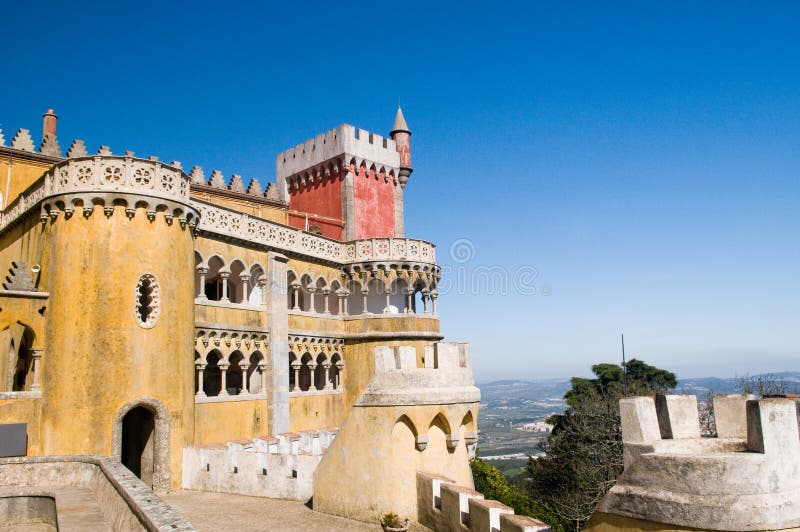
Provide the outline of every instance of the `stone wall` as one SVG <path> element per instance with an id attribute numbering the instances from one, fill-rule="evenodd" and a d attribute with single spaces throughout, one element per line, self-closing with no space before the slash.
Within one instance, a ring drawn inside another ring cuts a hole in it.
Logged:
<path id="1" fill-rule="evenodd" d="M 653 522 L 668 526 L 663 529 L 686 527 L 695 530 L 777 530 L 800 526 L 800 435 L 798 431 L 797 404 L 793 398 L 769 398 L 757 400 L 747 396 L 714 396 L 713 402 L 718 434 L 717 438 L 701 438 L 696 397 L 692 395 L 625 398 L 620 401 L 625 468 L 617 483 L 600 503 L 587 528 L 592 531 L 609 530 L 609 524 L 629 520 L 625 526 L 630 530 L 651 530 Z"/>
<path id="2" fill-rule="evenodd" d="M 170 507 L 161 501 L 151 490 L 119 463 L 107 458 L 87 456 L 53 456 L 0 459 L 0 488 L 16 489 L 27 495 L 39 494 L 54 497 L 59 508 L 59 488 L 70 487 L 88 488 L 92 491 L 102 511 L 105 520 L 113 530 L 142 531 L 194 531 L 194 527 Z"/>
<path id="3" fill-rule="evenodd" d="M 227 493 L 305 501 L 311 498 L 313 474 L 324 452 L 336 436 L 337 428 L 323 430 L 281 434 L 276 437 L 266 436 L 245 441 L 185 448 L 183 454 L 183 489 Z"/>
<path id="4" fill-rule="evenodd" d="M 417 472 L 417 519 L 419 523 L 439 532 L 460 532 L 464 531 L 485 532 L 549 532 L 549 526 L 535 519 L 525 516 L 515 515 L 513 509 L 495 500 L 485 500 L 483 495 L 476 491 L 467 487 L 457 485 L 454 481 L 446 477 L 422 472 Z"/>
<path id="5" fill-rule="evenodd" d="M 469 462 L 470 452 L 476 440 L 476 422 L 480 393 L 473 382 L 468 346 L 464 344 L 438 343 L 429 348 L 420 367 L 416 348 L 410 346 L 379 346 L 374 349 L 374 374 L 348 414 L 339 434 L 322 460 L 314 475 L 314 510 L 366 521 L 377 521 L 382 513 L 393 512 L 408 516 L 417 514 L 417 471 L 421 470 L 450 477 L 463 486 L 473 486 Z"/>

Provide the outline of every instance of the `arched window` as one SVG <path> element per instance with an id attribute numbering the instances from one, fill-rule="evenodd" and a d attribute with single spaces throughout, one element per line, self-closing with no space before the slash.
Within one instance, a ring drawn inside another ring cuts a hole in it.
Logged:
<path id="1" fill-rule="evenodd" d="M 222 278 L 219 273 L 224 269 L 225 265 L 223 261 L 220 257 L 215 255 L 208 261 L 208 270 L 205 281 L 205 294 L 208 300 L 214 301 L 218 301 L 222 300 L 223 290 Z"/>
<path id="2" fill-rule="evenodd" d="M 305 353 L 301 360 L 301 365 L 299 375 L 299 386 L 300 390 L 305 391 L 311 390 L 313 375 L 313 371 L 316 365 L 313 358 L 309 353 Z"/>
<path id="3" fill-rule="evenodd" d="M 244 358 L 240 351 L 234 351 L 229 357 L 229 366 L 226 373 L 226 388 L 229 395 L 238 395 L 244 391 L 244 384 L 242 370 L 240 364 Z"/>
<path id="4" fill-rule="evenodd" d="M 155 325 L 160 313 L 160 288 L 157 280 L 154 275 L 148 273 L 141 275 L 135 288 L 135 316 L 138 324 L 144 328 L 151 328 Z"/>
<path id="5" fill-rule="evenodd" d="M 221 387 L 221 371 L 219 365 L 221 354 L 215 350 L 207 355 L 207 365 L 204 372 L 204 380 L 203 384 L 205 394 L 209 397 L 220 395 Z"/>
<path id="6" fill-rule="evenodd" d="M 316 362 L 316 366 L 314 370 L 314 389 L 321 390 L 325 389 L 327 383 L 326 380 L 326 366 L 328 362 L 327 356 L 325 354 L 321 354 L 317 356 Z"/>

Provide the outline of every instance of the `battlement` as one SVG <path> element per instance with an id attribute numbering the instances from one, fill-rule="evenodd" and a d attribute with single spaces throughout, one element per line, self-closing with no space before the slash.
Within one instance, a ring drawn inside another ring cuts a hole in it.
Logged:
<path id="1" fill-rule="evenodd" d="M 187 489 L 306 501 L 312 496 L 313 474 L 322 457 L 337 435 L 338 428 L 331 428 L 257 437 L 250 440 L 243 440 L 185 448 L 183 452 L 183 467 L 182 488 Z"/>
<path id="2" fill-rule="evenodd" d="M 718 438 L 701 438 L 696 396 L 691 395 L 624 398 L 619 402 L 624 450 L 624 471 L 617 483 L 598 507 L 598 512 L 684 526 L 722 530 L 763 530 L 800 526 L 800 432 L 798 428 L 798 405 L 792 398 L 768 398 L 756 400 L 751 396 L 719 395 L 712 398 Z"/>
<path id="3" fill-rule="evenodd" d="M 439 475 L 417 472 L 417 521 L 434 530 L 445 530 L 487 532 L 548 532 L 551 528 L 541 521 L 525 516 L 515 515 L 513 509 L 497 501 L 484 499 L 484 495 L 470 488 L 457 485 L 453 480 Z"/>
<path id="4" fill-rule="evenodd" d="M 374 349 L 375 363 L 375 375 L 355 404 L 359 406 L 403 405 L 416 405 L 478 402 L 481 394 L 474 384 L 468 343 L 437 342 L 425 348 L 424 367 L 417 367 L 416 347 L 410 346 L 379 346 Z"/>
<path id="5" fill-rule="evenodd" d="M 356 167 L 363 163 L 386 167 L 387 172 L 392 168 L 397 174 L 400 164 L 400 159 L 394 140 L 348 124 L 343 124 L 280 153 L 276 157 L 276 173 L 278 181 L 307 170 L 317 165 L 335 159 L 345 165 L 354 162 Z"/>

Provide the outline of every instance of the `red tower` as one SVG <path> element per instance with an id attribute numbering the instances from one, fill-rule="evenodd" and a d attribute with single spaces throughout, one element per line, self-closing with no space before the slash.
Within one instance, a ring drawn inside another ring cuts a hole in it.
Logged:
<path id="1" fill-rule="evenodd" d="M 403 190 L 411 173 L 410 132 L 399 107 L 390 139 L 344 124 L 278 155 L 277 160 L 277 180 L 283 199 L 289 203 L 289 225 L 341 240 L 395 237 L 403 237 Z"/>

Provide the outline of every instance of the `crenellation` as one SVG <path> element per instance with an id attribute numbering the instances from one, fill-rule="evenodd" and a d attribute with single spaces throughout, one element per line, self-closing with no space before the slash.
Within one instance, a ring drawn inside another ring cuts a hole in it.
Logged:
<path id="1" fill-rule="evenodd" d="M 29 130 L 24 128 L 20 128 L 15 135 L 12 140 L 11 144 L 11 148 L 17 149 L 30 152 L 35 152 L 34 144 L 30 134 Z"/>
<path id="2" fill-rule="evenodd" d="M 213 170 L 209 181 L 208 186 L 221 189 L 227 189 L 227 185 L 225 181 L 224 177 L 221 171 L 217 170 Z"/>
<path id="3" fill-rule="evenodd" d="M 260 196 L 258 197 L 264 196 L 264 194 L 259 180 L 255 178 L 251 178 L 249 185 L 248 185 L 246 193 L 253 196 Z"/>
<path id="4" fill-rule="evenodd" d="M 598 507 L 594 520 L 600 524 L 609 514 L 699 529 L 730 530 L 766 530 L 800 526 L 800 435 L 798 431 L 797 404 L 793 398 L 765 398 L 757 400 L 747 396 L 715 396 L 714 412 L 719 437 L 705 438 L 700 436 L 696 399 L 692 396 L 625 397 L 619 401 L 624 449 L 624 471 Z"/>
<path id="5" fill-rule="evenodd" d="M 110 147 L 105 145 L 101 145 L 96 153 L 96 155 L 107 156 L 111 156 L 112 154 Z"/>
<path id="6" fill-rule="evenodd" d="M 743 439 L 747 437 L 747 402 L 756 398 L 751 394 L 715 394 L 712 399 L 714 421 L 718 438 L 739 438 Z"/>
<path id="7" fill-rule="evenodd" d="M 5 137 L 4 137 L 2 128 L 0 128 L 0 147 L 6 146 L 5 145 Z"/>
<path id="8" fill-rule="evenodd" d="M 79 139 L 74 139 L 67 153 L 67 158 L 73 158 L 84 157 L 88 156 L 84 141 Z"/>
<path id="9" fill-rule="evenodd" d="M 43 137 L 39 150 L 40 154 L 47 155 L 57 157 L 62 157 L 62 152 L 56 137 L 55 135 L 45 134 Z"/>
<path id="10" fill-rule="evenodd" d="M 400 165 L 399 157 L 394 141 L 348 124 L 342 124 L 336 128 L 329 130 L 279 154 L 276 158 L 277 168 L 277 178 L 281 180 L 305 171 L 323 163 L 335 160 L 348 160 L 355 159 L 358 167 L 363 160 L 368 166 L 372 164 L 389 167 L 397 173 Z"/>
<path id="11" fill-rule="evenodd" d="M 204 172 L 201 166 L 197 165 L 192 167 L 190 175 L 191 181 L 192 184 L 201 185 L 206 185 L 206 181 L 205 177 Z"/>
<path id="12" fill-rule="evenodd" d="M 419 523 L 433 530 L 453 532 L 465 531 L 480 532 L 549 532 L 550 527 L 542 522 L 527 516 L 516 515 L 513 509 L 497 501 L 484 499 L 484 495 L 468 487 L 459 485 L 453 479 L 417 470 L 416 475 L 417 507 L 416 518 Z"/>
<path id="13" fill-rule="evenodd" d="M 230 191 L 245 194 L 246 190 L 241 176 L 237 174 L 233 174 L 230 181 L 228 188 Z"/>
<path id="14" fill-rule="evenodd" d="M 695 395 L 672 395 L 656 394 L 655 403 L 660 432 L 663 439 L 678 439 L 697 438 L 701 437 L 697 399 Z"/>
<path id="15" fill-rule="evenodd" d="M 747 449 L 751 452 L 769 454 L 790 461 L 800 462 L 800 434 L 798 430 L 797 404 L 795 400 L 790 398 L 767 398 L 758 400 L 748 400 L 746 404 L 747 426 Z"/>

